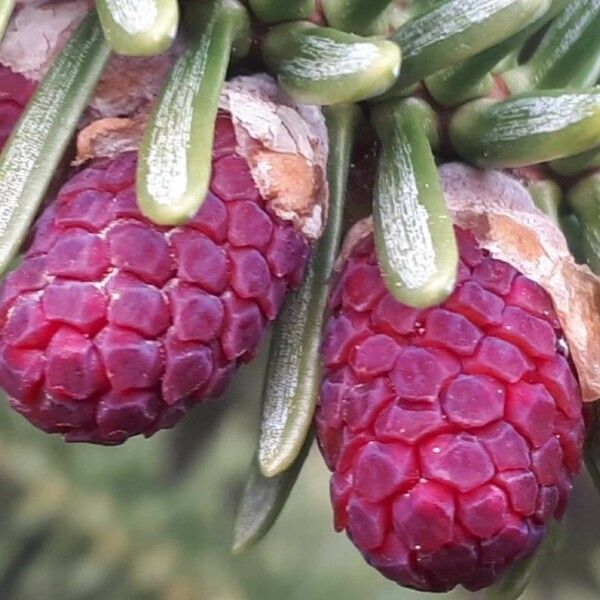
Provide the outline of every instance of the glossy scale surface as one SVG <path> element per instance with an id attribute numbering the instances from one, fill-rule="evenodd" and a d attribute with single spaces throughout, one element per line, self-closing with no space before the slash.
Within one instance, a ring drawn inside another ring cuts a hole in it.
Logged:
<path id="1" fill-rule="evenodd" d="M 446 591 L 460 584 L 473 591 L 488 586 L 517 559 L 530 555 L 544 534 L 546 522 L 563 515 L 575 472 L 579 472 L 584 429 L 580 391 L 550 298 L 542 288 L 509 265 L 480 250 L 472 234 L 457 229 L 460 254 L 459 282 L 452 296 L 440 306 L 421 311 L 401 305 L 390 296 L 381 279 L 371 238 L 359 243 L 343 267 L 331 295 L 329 319 L 323 346 L 325 369 L 316 421 L 320 449 L 331 471 L 331 494 L 337 530 L 346 532 L 371 565 L 400 584 L 421 590 Z"/>

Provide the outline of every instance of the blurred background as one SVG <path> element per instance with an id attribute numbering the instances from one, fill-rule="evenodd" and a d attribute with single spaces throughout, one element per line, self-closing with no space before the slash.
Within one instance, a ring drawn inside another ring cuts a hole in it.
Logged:
<path id="1" fill-rule="evenodd" d="M 328 494 L 328 473 L 314 447 L 287 505 L 274 528 L 261 544 L 239 557 L 230 554 L 233 519 L 254 448 L 260 408 L 260 385 L 265 362 L 264 351 L 258 360 L 241 370 L 224 399 L 200 406 L 174 430 L 162 433 L 149 440 L 135 439 L 116 449 L 66 444 L 35 429 L 1 403 L 0 422 L 0 600 L 166 599 L 175 600 L 427 600 L 436 596 L 403 590 L 367 566 L 344 535 L 333 532 Z M 587 476 L 580 476 L 556 552 L 541 564 L 524 600 L 597 600 L 600 596 L 600 501 Z M 444 598 L 485 598 L 485 594 L 454 593 Z"/>

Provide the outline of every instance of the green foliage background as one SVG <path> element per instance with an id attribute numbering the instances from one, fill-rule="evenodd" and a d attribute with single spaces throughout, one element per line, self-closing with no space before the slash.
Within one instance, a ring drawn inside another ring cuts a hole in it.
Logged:
<path id="1" fill-rule="evenodd" d="M 238 498 L 254 448 L 260 405 L 260 384 L 265 361 L 264 356 L 241 371 L 224 399 L 199 407 L 177 429 L 157 435 L 151 440 L 135 439 L 118 448 L 104 448 L 81 445 L 69 446 L 32 428 L 3 405 L 0 413 L 0 597 L 4 600 L 125 600 L 132 599 L 201 600 L 427 600 L 435 596 L 400 589 L 366 565 L 345 536 L 333 533 L 328 495 L 328 475 L 317 450 L 313 449 L 286 508 L 274 529 L 259 546 L 239 557 L 230 554 L 231 531 Z M 534 581 L 524 596 L 525 600 L 590 600 L 600 598 L 600 503 L 587 477 L 581 477 L 571 504 L 563 536 L 554 555 L 540 566 Z M 484 594 L 453 593 L 450 598 L 485 598 Z"/>

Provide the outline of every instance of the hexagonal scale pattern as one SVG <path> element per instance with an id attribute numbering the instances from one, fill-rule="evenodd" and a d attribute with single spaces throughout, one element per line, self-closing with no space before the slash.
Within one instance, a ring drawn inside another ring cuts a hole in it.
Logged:
<path id="1" fill-rule="evenodd" d="M 459 283 L 450 298 L 440 306 L 420 311 L 397 303 L 383 288 L 371 239 L 356 246 L 342 267 L 330 296 L 330 315 L 323 346 L 325 370 L 316 419 L 319 444 L 332 474 L 331 493 L 337 531 L 344 530 L 372 566 L 402 585 L 425 591 L 447 591 L 459 584 L 473 591 L 488 586 L 516 560 L 533 552 L 549 520 L 563 515 L 573 475 L 580 469 L 584 429 L 580 392 L 573 367 L 561 353 L 563 335 L 548 293 L 511 267 L 480 248 L 471 233 L 457 228 L 461 260 Z"/>
<path id="2" fill-rule="evenodd" d="M 68 180 L 38 220 L 23 263 L 6 278 L 0 289 L 0 384 L 9 394 L 12 407 L 45 431 L 62 434 L 67 440 L 117 444 L 136 434 L 151 435 L 159 429 L 173 426 L 195 402 L 221 394 L 236 366 L 253 358 L 269 321 L 275 318 L 288 290 L 300 283 L 310 251 L 308 241 L 291 225 L 270 213 L 254 184 L 245 160 L 235 154 L 233 126 L 227 115 L 220 115 L 217 123 L 211 189 L 197 215 L 179 228 L 157 227 L 144 218 L 136 204 L 135 184 L 136 156 L 132 152 L 91 164 Z M 365 376 L 371 372 L 368 360 L 363 366 Z M 0 126 L 4 117 L 0 96 Z M 0 68 L 0 83 L 7 73 Z"/>
<path id="3" fill-rule="evenodd" d="M 35 83 L 22 75 L 14 72 L 8 67 L 4 65 L 0 65 L 0 149 L 2 149 L 21 115 L 25 107 L 35 90 Z"/>

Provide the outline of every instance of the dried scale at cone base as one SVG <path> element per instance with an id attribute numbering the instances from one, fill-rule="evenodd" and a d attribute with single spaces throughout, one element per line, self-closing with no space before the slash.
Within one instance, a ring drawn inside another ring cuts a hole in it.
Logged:
<path id="1" fill-rule="evenodd" d="M 0 381 L 12 407 L 40 428 L 69 440 L 113 444 L 173 426 L 197 402 L 220 395 L 238 365 L 253 358 L 268 325 L 278 317 L 288 292 L 295 289 L 273 334 L 258 443 L 236 523 L 234 547 L 238 552 L 263 538 L 280 513 L 311 446 L 313 430 L 330 471 L 335 528 L 346 533 L 368 562 L 391 580 L 418 590 L 483 589 L 503 577 L 495 592 L 515 599 L 521 593 L 549 524 L 564 515 L 574 475 L 580 471 L 584 433 L 582 404 L 600 396 L 599 310 L 600 229 L 598 225 L 600 149 L 600 2 L 596 0 L 376 1 L 352 0 L 202 0 L 197 2 L 102 0 L 94 11 L 86 0 L 4 4 L 0 13 L 0 143 L 6 144 L 0 163 L 0 264 L 4 270 L 21 253 L 20 262 L 0 286 Z M 373 213 L 350 229 L 332 274 L 342 231 L 346 195 L 348 215 Z M 594 428 L 585 447 L 592 473 L 597 462 Z M 571 248 L 587 265 L 576 265 L 558 227 L 569 233 Z M 491 171 L 438 165 L 459 159 Z M 71 167 L 55 189 L 50 182 L 70 160 Z M 228 71 L 255 74 L 226 82 Z M 77 156 L 66 147 L 75 132 Z"/>

